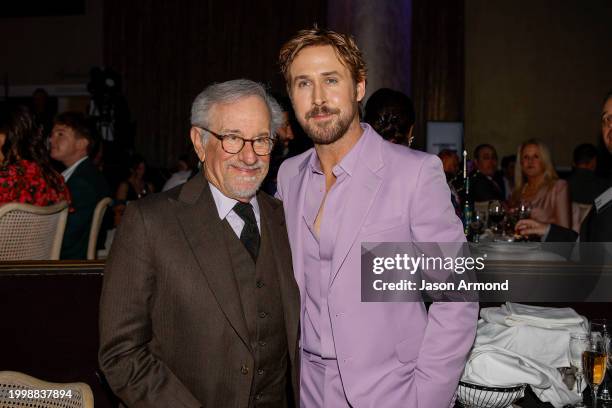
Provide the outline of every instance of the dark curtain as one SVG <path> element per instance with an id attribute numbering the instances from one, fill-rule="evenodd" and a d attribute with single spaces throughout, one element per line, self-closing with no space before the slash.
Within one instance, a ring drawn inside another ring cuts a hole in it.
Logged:
<path id="1" fill-rule="evenodd" d="M 275 91 L 284 91 L 284 85 L 276 62 L 280 46 L 300 29 L 310 27 L 315 23 L 325 26 L 327 5 L 326 0 L 296 2 L 283 0 L 247 1 L 186 0 L 175 2 L 164 0 L 106 0 L 104 9 L 105 33 L 104 56 L 105 65 L 119 72 L 123 81 L 123 88 L 135 126 L 135 148 L 153 164 L 159 166 L 170 166 L 190 145 L 188 138 L 190 105 L 196 95 L 209 83 L 244 77 L 268 84 Z"/>
<path id="2" fill-rule="evenodd" d="M 425 147 L 426 121 L 463 121 L 464 115 L 464 0 L 413 0 L 413 27 L 412 88 L 416 112 L 415 135 L 414 145 L 418 148 Z"/>

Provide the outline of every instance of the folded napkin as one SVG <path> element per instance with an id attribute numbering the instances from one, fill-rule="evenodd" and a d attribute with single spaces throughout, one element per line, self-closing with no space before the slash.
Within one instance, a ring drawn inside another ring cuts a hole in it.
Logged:
<path id="1" fill-rule="evenodd" d="M 561 408 L 568 404 L 575 404 L 580 400 L 574 391 L 568 390 L 558 370 L 538 361 L 521 355 L 512 351 L 493 345 L 481 345 L 473 348 L 465 368 L 462 381 L 483 385 L 503 387 L 525 383 L 530 385 L 535 394 L 541 401 L 549 402 L 556 408 Z"/>
<path id="2" fill-rule="evenodd" d="M 506 302 L 506 307 L 509 313 L 509 319 L 518 322 L 524 322 L 534 326 L 555 328 L 559 326 L 578 325 L 583 323 L 584 319 L 571 308 L 561 308 L 534 306 L 516 303 Z"/>
<path id="3" fill-rule="evenodd" d="M 558 368 L 570 366 L 569 357 L 569 344 L 570 332 L 563 329 L 548 329 L 526 325 L 514 326 L 509 327 L 504 325 L 493 323 L 489 323 L 482 319 L 478 323 L 477 333 L 474 346 L 477 347 L 487 345 L 491 345 L 517 353 L 525 357 L 533 359 L 548 366 Z"/>
<path id="4" fill-rule="evenodd" d="M 570 308 L 557 308 L 526 305 L 517 303 L 507 302 L 496 309 L 496 307 L 482 309 L 480 315 L 484 320 L 491 323 L 495 323 L 507 326 L 527 325 L 544 328 L 553 328 L 564 329 L 571 332 L 586 332 L 588 327 L 588 321 Z"/>

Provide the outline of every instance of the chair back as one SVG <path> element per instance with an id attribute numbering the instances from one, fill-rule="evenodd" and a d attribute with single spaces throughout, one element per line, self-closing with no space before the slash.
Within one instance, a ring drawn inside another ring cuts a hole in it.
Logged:
<path id="1" fill-rule="evenodd" d="M 572 202 L 572 228 L 575 232 L 580 233 L 580 228 L 582 223 L 588 214 L 592 207 L 592 204 L 585 204 L 576 202 Z"/>
<path id="2" fill-rule="evenodd" d="M 0 205 L 0 260 L 55 260 L 59 259 L 62 242 L 68 214 L 68 203 L 63 201 L 54 205 L 45 207 L 19 203 L 9 203 Z"/>
<path id="3" fill-rule="evenodd" d="M 96 259 L 96 254 L 97 242 L 100 229 L 103 218 L 106 210 L 112 201 L 112 199 L 108 197 L 105 197 L 98 202 L 96 206 L 93 214 L 91 226 L 89 236 L 87 254 L 87 259 L 92 260 Z"/>
<path id="4" fill-rule="evenodd" d="M 43 381 L 25 374 L 19 372 L 7 371 L 0 371 L 0 407 L 63 408 L 94 408 L 92 389 L 87 384 L 79 382 L 73 383 L 54 383 Z"/>

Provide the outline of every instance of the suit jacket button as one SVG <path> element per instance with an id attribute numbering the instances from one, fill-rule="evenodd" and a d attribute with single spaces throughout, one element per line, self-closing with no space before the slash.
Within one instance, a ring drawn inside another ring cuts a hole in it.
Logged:
<path id="1" fill-rule="evenodd" d="M 244 375 L 248 374 L 249 370 L 248 366 L 246 365 L 242 365 L 241 369 L 241 373 Z"/>
<path id="2" fill-rule="evenodd" d="M 259 279 L 256 283 L 257 288 L 262 288 L 264 285 L 265 284 L 261 281 Z"/>
<path id="3" fill-rule="evenodd" d="M 262 312 L 259 313 L 259 317 L 261 318 L 265 318 L 267 315 L 267 313 L 262 311 Z"/>

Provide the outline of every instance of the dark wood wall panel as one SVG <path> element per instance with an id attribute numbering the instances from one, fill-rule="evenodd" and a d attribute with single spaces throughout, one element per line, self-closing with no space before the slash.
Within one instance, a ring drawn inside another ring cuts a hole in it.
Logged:
<path id="1" fill-rule="evenodd" d="M 140 0 L 130 1 L 106 0 L 104 14 L 104 60 L 106 65 L 119 72 L 123 78 L 123 87 L 136 127 L 135 141 L 136 149 L 156 165 L 169 165 L 188 146 L 189 110 L 193 98 L 209 83 L 244 77 L 270 85 L 273 90 L 281 91 L 285 88 L 276 63 L 279 47 L 298 30 L 312 26 L 315 22 L 325 26 L 327 2 L 323 0 L 300 2 L 274 0 L 258 2 L 252 1 L 185 0 L 177 3 L 164 0 Z"/>

